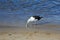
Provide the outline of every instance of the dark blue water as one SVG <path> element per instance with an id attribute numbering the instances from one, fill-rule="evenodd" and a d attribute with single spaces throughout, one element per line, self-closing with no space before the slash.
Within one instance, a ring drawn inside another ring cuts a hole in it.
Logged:
<path id="1" fill-rule="evenodd" d="M 60 1 L 58 0 L 34 0 L 36 1 L 29 0 L 23 1 L 25 0 L 0 0 L 0 25 L 5 25 L 14 26 L 18 26 L 22 27 L 25 26 L 26 22 L 29 17 L 34 15 L 38 15 L 43 17 L 43 19 L 41 19 L 38 23 L 38 24 L 43 25 L 44 24 L 51 23 L 59 25 L 60 23 Z"/>

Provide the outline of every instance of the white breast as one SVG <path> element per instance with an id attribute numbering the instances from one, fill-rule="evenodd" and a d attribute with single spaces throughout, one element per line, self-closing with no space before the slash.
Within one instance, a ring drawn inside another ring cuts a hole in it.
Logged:
<path id="1" fill-rule="evenodd" d="M 30 17 L 27 22 L 29 23 L 30 22 L 36 21 L 38 20 L 33 17 Z"/>

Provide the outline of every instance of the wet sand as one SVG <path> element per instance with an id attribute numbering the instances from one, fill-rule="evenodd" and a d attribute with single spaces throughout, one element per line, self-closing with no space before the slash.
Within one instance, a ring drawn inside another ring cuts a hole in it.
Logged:
<path id="1" fill-rule="evenodd" d="M 39 26 L 37 26 L 36 28 L 33 29 L 33 28 L 29 28 L 28 30 L 27 28 L 0 28 L 0 40 L 60 40 L 60 30 L 57 30 L 55 28 L 60 28 L 60 26 L 59 25 L 39 25 Z M 41 28 L 39 29 L 39 28 Z M 39 27 L 40 26 L 40 27 Z M 44 29 L 45 28 L 45 29 Z M 47 29 L 46 29 L 47 28 Z"/>

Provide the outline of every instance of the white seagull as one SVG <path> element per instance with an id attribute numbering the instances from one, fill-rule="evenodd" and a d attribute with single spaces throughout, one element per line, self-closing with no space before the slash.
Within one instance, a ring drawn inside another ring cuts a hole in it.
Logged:
<path id="1" fill-rule="evenodd" d="M 26 27 L 28 27 L 28 23 L 33 22 L 34 22 L 38 21 L 42 18 L 44 17 L 36 16 L 32 16 L 27 20 Z"/>

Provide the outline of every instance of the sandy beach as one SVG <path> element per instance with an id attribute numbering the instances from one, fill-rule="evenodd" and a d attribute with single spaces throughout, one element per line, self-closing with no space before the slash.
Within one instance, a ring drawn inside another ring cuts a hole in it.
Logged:
<path id="1" fill-rule="evenodd" d="M 40 28 L 40 29 L 26 29 L 26 28 L 0 28 L 0 40 L 60 40 L 60 30 L 56 30 L 54 28 L 60 28 L 60 26 L 57 25 L 42 25 Z M 47 27 L 47 30 L 44 29 L 45 27 Z M 43 27 L 43 26 L 45 26 Z M 43 30 L 44 29 L 44 30 Z"/>

